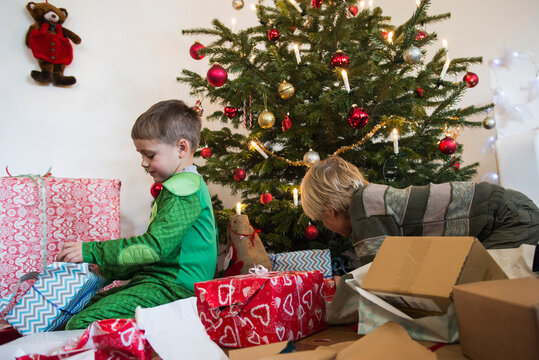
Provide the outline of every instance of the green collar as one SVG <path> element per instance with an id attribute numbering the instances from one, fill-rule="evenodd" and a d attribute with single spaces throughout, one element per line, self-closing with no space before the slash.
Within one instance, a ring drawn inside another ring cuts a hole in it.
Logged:
<path id="1" fill-rule="evenodd" d="M 201 176 L 197 174 L 190 172 L 181 172 L 172 176 L 162 184 L 166 189 L 175 195 L 180 196 L 187 196 L 192 194 L 198 191 L 200 187 L 201 180 Z"/>

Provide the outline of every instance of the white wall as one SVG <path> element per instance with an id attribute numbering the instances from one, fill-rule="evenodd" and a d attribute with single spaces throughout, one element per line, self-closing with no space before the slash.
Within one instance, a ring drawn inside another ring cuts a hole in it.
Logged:
<path id="1" fill-rule="evenodd" d="M 63 177 L 119 178 L 122 182 L 121 205 L 123 237 L 144 232 L 150 209 L 149 188 L 152 182 L 140 167 L 140 159 L 131 142 L 130 129 L 137 116 L 157 101 L 170 98 L 184 99 L 192 105 L 196 99 L 188 97 L 188 89 L 175 80 L 183 67 L 205 74 L 209 66 L 206 60 L 196 61 L 189 57 L 188 50 L 195 38 L 181 35 L 181 28 L 208 27 L 212 19 L 217 17 L 229 25 L 232 17 L 237 17 L 237 28 L 255 25 L 257 21 L 249 7 L 253 0 L 247 0 L 243 11 L 234 11 L 229 0 L 157 0 L 152 2 L 136 0 L 94 0 L 88 1 L 64 0 L 50 1 L 56 6 L 65 8 L 70 12 L 65 26 L 82 37 L 82 43 L 74 46 L 74 62 L 66 68 L 65 74 L 77 76 L 77 84 L 70 88 L 37 85 L 29 76 L 31 70 L 38 69 L 37 63 L 24 43 L 24 36 L 32 21 L 25 8 L 26 1 L 0 0 L 3 10 L 3 30 L 0 35 L 0 174 L 7 164 L 12 174 L 43 173 L 51 164 L 54 176 Z M 535 19 L 539 13 L 539 2 L 535 0 L 493 1 L 434 0 L 431 13 L 452 12 L 452 19 L 430 27 L 448 40 L 452 57 L 483 55 L 486 60 L 499 56 L 505 46 L 539 55 L 539 23 Z M 496 171 L 494 155 L 490 153 L 482 154 L 481 149 L 487 137 L 494 133 L 481 129 L 462 133 L 457 140 L 465 146 L 465 162 L 481 161 L 478 180 L 486 173 Z M 481 81 L 463 100 L 463 104 L 484 104 L 491 101 L 488 64 L 473 67 Z M 375 0 L 397 24 L 408 18 L 416 4 L 413 0 Z M 226 196 L 225 205 L 233 207 L 234 199 Z M 205 103 L 206 114 L 211 111 L 209 104 Z M 220 124 L 205 123 L 212 128 Z M 222 189 L 212 188 L 224 194 Z"/>

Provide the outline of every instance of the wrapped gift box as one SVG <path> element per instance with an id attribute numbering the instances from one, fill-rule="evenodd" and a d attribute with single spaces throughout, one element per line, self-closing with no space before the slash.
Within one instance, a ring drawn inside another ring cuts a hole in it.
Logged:
<path id="1" fill-rule="evenodd" d="M 310 250 L 304 250 L 291 252 L 272 254 L 268 254 L 274 271 L 311 271 L 318 270 L 323 273 L 324 278 L 330 278 L 333 276 L 332 271 L 332 267 L 331 254 L 329 249 L 321 250 L 314 249 Z"/>
<path id="2" fill-rule="evenodd" d="M 52 263 L 64 242 L 75 241 L 102 241 L 120 237 L 120 181 L 104 179 L 75 179 L 47 176 L 43 178 L 44 188 L 39 178 L 35 183 L 28 177 L 18 177 L 0 178 L 0 297 L 4 297 L 12 293 L 19 278 L 26 273 L 34 271 L 43 271 L 44 229 L 46 233 L 46 249 L 47 263 Z M 41 200 L 44 189 L 45 205 Z M 45 224 L 42 223 L 45 214 Z"/>
<path id="3" fill-rule="evenodd" d="M 202 322 L 210 338 L 222 347 L 246 347 L 277 342 L 285 340 L 297 340 L 326 328 L 325 315 L 325 301 L 323 295 L 323 280 L 322 273 L 318 271 L 310 272 L 268 272 L 264 274 L 239 275 L 195 284 L 195 294 L 197 298 L 197 308 Z"/>

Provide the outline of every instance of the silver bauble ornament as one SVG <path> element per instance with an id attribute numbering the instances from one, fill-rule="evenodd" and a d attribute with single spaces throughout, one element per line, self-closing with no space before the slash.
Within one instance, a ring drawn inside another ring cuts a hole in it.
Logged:
<path id="1" fill-rule="evenodd" d="M 278 89 L 278 93 L 281 98 L 285 100 L 289 99 L 293 96 L 295 92 L 295 88 L 292 84 L 285 81 L 284 81 L 279 85 Z"/>
<path id="2" fill-rule="evenodd" d="M 496 124 L 495 119 L 489 116 L 482 121 L 482 123 L 484 128 L 489 130 L 494 128 Z"/>
<path id="3" fill-rule="evenodd" d="M 274 125 L 275 121 L 275 115 L 267 110 L 264 110 L 258 117 L 258 122 L 261 127 L 265 129 L 271 128 Z"/>
<path id="4" fill-rule="evenodd" d="M 244 1 L 242 0 L 233 0 L 232 3 L 233 8 L 236 10 L 241 10 L 244 6 Z"/>
<path id="5" fill-rule="evenodd" d="M 406 63 L 411 65 L 419 63 L 421 61 L 422 53 L 420 49 L 415 46 L 411 46 L 403 51 L 403 58 Z"/>
<path id="6" fill-rule="evenodd" d="M 312 165 L 320 161 L 320 157 L 319 154 L 311 149 L 304 155 L 303 159 L 307 164 Z"/>

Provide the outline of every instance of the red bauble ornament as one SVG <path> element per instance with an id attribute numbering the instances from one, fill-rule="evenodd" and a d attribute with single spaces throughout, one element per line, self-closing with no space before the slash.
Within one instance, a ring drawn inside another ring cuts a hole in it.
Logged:
<path id="1" fill-rule="evenodd" d="M 458 171 L 460 168 L 460 163 L 457 161 L 456 160 L 453 164 L 453 169 L 454 167 L 455 171 Z"/>
<path id="2" fill-rule="evenodd" d="M 215 64 L 208 70 L 207 75 L 207 79 L 209 84 L 215 87 L 219 87 L 225 84 L 227 80 L 228 75 L 226 70 L 218 64 Z"/>
<path id="3" fill-rule="evenodd" d="M 468 72 L 464 75 L 463 80 L 463 81 L 467 83 L 467 87 L 470 88 L 471 88 L 475 87 L 478 83 L 479 80 L 477 74 L 476 74 L 472 72 Z"/>
<path id="4" fill-rule="evenodd" d="M 349 8 L 350 13 L 354 16 L 356 16 L 358 12 L 358 7 L 354 5 L 351 5 Z"/>
<path id="5" fill-rule="evenodd" d="M 439 146 L 440 151 L 444 154 L 449 155 L 455 153 L 457 149 L 458 145 L 458 144 L 455 139 L 454 139 L 450 137 L 446 137 L 440 141 Z"/>
<path id="6" fill-rule="evenodd" d="M 264 206 L 273 200 L 273 196 L 270 193 L 266 192 L 267 193 L 263 193 L 260 197 L 260 201 Z"/>
<path id="7" fill-rule="evenodd" d="M 316 8 L 317 9 L 319 9 L 321 5 L 323 2 L 323 0 L 311 0 L 311 2 L 312 6 Z"/>
<path id="8" fill-rule="evenodd" d="M 237 168 L 236 170 L 235 168 L 233 175 L 235 180 L 237 181 L 241 181 L 245 179 L 246 177 L 246 172 L 245 170 L 241 168 Z"/>
<path id="9" fill-rule="evenodd" d="M 348 116 L 348 120 L 350 124 L 353 128 L 358 129 L 365 127 L 368 123 L 369 119 L 369 115 L 367 114 L 363 108 L 359 108 L 354 105 L 353 106 Z"/>
<path id="10" fill-rule="evenodd" d="M 293 124 L 289 116 L 287 115 L 286 115 L 283 120 L 282 123 L 282 131 L 284 132 L 291 128 Z"/>
<path id="11" fill-rule="evenodd" d="M 311 224 L 306 227 L 304 231 L 304 236 L 309 240 L 313 240 L 317 238 L 319 234 L 318 230 L 315 226 Z"/>
<path id="12" fill-rule="evenodd" d="M 205 57 L 201 54 L 198 51 L 201 49 L 205 48 L 202 44 L 197 41 L 192 45 L 191 46 L 189 52 L 190 52 L 190 56 L 194 59 L 199 60 Z"/>
<path id="13" fill-rule="evenodd" d="M 349 66 L 349 59 L 347 55 L 339 49 L 332 58 L 331 62 L 331 66 L 335 68 L 335 67 L 346 68 Z"/>
<path id="14" fill-rule="evenodd" d="M 425 90 L 419 87 L 417 87 L 414 92 L 415 92 L 416 96 L 419 97 L 423 97 L 423 96 L 425 92 Z"/>
<path id="15" fill-rule="evenodd" d="M 213 154 L 212 150 L 208 147 L 206 145 L 201 151 L 201 156 L 205 159 L 206 159 L 210 158 Z"/>
<path id="16" fill-rule="evenodd" d="M 419 40 L 417 41 L 424 40 L 426 38 L 427 34 L 421 30 L 418 30 L 416 33 L 415 40 Z"/>
<path id="17" fill-rule="evenodd" d="M 386 31 L 383 31 L 381 32 L 384 39 L 387 40 L 388 38 L 388 34 L 390 34 Z"/>
<path id="18" fill-rule="evenodd" d="M 238 111 L 238 110 L 236 107 L 232 106 L 226 106 L 224 109 L 224 114 L 230 119 L 234 118 Z"/>
<path id="19" fill-rule="evenodd" d="M 280 35 L 277 29 L 275 28 L 273 28 L 269 30 L 267 34 L 268 38 L 269 39 L 273 41 L 277 41 L 278 40 Z"/>
<path id="20" fill-rule="evenodd" d="M 150 191 L 152 196 L 155 198 L 157 198 L 163 188 L 163 187 L 162 183 L 161 183 L 155 182 L 157 183 L 152 184 Z"/>

